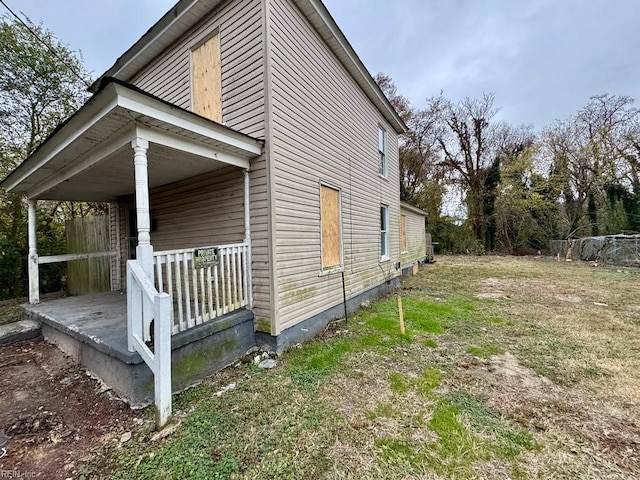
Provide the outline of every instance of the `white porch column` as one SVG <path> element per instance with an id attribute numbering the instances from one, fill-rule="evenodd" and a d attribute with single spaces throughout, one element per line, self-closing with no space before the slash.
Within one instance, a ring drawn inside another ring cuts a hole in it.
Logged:
<path id="1" fill-rule="evenodd" d="M 250 181 L 249 170 L 245 168 L 244 173 L 244 212 L 245 234 L 244 243 L 247 244 L 247 269 L 246 273 L 247 277 L 247 289 L 248 305 L 250 309 L 253 308 L 253 297 L 252 293 L 253 289 L 252 278 L 252 254 L 251 243 L 250 220 Z"/>
<path id="2" fill-rule="evenodd" d="M 36 200 L 32 199 L 28 199 L 28 244 L 29 248 L 28 253 L 28 268 L 29 290 L 29 300 L 30 304 L 35 304 L 39 303 L 39 273 L 37 247 L 36 216 Z"/>
<path id="3" fill-rule="evenodd" d="M 153 263 L 153 248 L 150 242 L 150 209 L 147 160 L 147 153 L 149 145 L 148 140 L 138 137 L 133 139 L 132 146 L 134 153 L 135 181 L 135 196 L 137 220 L 138 242 L 136 249 L 136 259 L 141 265 L 149 279 L 153 282 L 153 276 L 154 272 Z"/>
<path id="4" fill-rule="evenodd" d="M 154 267 L 153 248 L 150 241 L 150 203 L 149 198 L 147 153 L 149 145 L 148 139 L 137 137 L 132 140 L 132 147 L 134 151 L 134 165 L 136 214 L 138 235 L 136 251 L 136 261 L 142 268 L 149 281 L 154 285 Z M 151 338 L 150 328 L 153 317 L 153 305 L 144 299 L 141 308 L 144 340 L 148 342 Z"/>

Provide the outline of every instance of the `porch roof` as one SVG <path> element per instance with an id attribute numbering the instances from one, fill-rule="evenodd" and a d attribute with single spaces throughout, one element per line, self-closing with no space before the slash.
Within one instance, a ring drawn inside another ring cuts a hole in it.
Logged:
<path id="1" fill-rule="evenodd" d="M 88 201 L 111 201 L 120 196 L 132 194 L 135 190 L 132 141 L 135 137 L 149 140 L 148 162 L 149 188 L 156 187 L 222 168 L 227 165 L 248 169 L 250 160 L 261 154 L 263 142 L 164 101 L 120 80 L 109 78 L 104 80 L 100 89 L 77 112 L 61 125 L 21 164 L 0 183 L 8 191 L 24 194 L 33 199 Z"/>

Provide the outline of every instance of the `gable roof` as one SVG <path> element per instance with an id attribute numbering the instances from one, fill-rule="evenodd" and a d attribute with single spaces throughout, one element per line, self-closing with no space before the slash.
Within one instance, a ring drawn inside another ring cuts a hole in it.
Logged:
<path id="1" fill-rule="evenodd" d="M 102 75 L 92 84 L 91 91 L 96 92 L 102 79 L 106 77 L 112 77 L 125 81 L 129 81 L 155 58 L 197 24 L 214 9 L 224 2 L 224 0 L 180 0 L 135 43 Z M 303 14 L 313 26 L 364 92 L 397 133 L 406 133 L 407 127 L 374 80 L 324 5 L 321 0 L 293 0 Z"/>

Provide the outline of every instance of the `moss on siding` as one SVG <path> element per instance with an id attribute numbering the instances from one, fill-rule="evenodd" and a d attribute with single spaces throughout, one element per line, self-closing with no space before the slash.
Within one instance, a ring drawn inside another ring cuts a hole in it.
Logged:
<path id="1" fill-rule="evenodd" d="M 256 317 L 255 322 L 255 331 L 271 334 L 271 322 L 269 318 L 261 317 Z"/>
<path id="2" fill-rule="evenodd" d="M 288 292 L 284 295 L 283 300 L 286 305 L 303 301 L 313 297 L 316 292 L 316 286 L 309 286 L 311 287 L 302 288 Z"/>

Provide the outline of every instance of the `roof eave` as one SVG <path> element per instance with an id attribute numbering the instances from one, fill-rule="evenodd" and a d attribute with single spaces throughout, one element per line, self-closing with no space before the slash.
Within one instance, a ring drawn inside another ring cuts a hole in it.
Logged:
<path id="1" fill-rule="evenodd" d="M 27 177 L 31 174 L 33 170 L 38 168 L 43 161 L 59 148 L 64 140 L 67 131 L 72 131 L 77 129 L 84 125 L 99 112 L 112 109 L 116 106 L 115 97 L 106 92 L 112 91 L 115 92 L 115 87 L 110 87 L 106 85 L 101 90 L 88 99 L 83 106 L 57 126 L 48 136 L 45 140 L 0 182 L 0 187 L 5 189 L 10 192 Z"/>
<path id="2" fill-rule="evenodd" d="M 102 80 L 107 77 L 114 77 L 127 82 L 149 63 L 142 58 L 145 51 L 157 44 L 155 49 L 160 53 L 184 34 L 194 23 L 186 22 L 180 25 L 180 20 L 193 11 L 201 21 L 203 13 L 211 11 L 222 0 L 180 0 L 132 46 L 102 75 L 92 84 L 90 91 L 94 92 L 98 90 Z M 295 0 L 302 12 L 311 11 L 317 14 L 312 18 L 307 14 L 308 19 L 320 34 L 323 26 L 329 33 L 329 37 L 324 37 L 325 41 L 343 63 L 347 70 L 384 117 L 399 134 L 407 133 L 408 128 L 374 80 L 322 2 L 318 0 Z M 194 11 L 200 9 L 200 13 Z"/>
<path id="3" fill-rule="evenodd" d="M 294 0 L 304 13 L 306 6 L 313 10 L 316 16 L 307 15 L 308 18 L 321 36 L 323 26 L 329 31 L 332 38 L 323 38 L 329 46 L 343 63 L 345 67 L 374 104 L 398 134 L 408 133 L 408 128 L 395 109 L 381 90 L 325 6 L 320 0 Z M 330 39 L 336 39 L 336 46 L 331 43 Z"/>
<path id="4" fill-rule="evenodd" d="M 424 211 L 419 208 L 405 202 L 400 201 L 400 205 L 401 209 L 404 208 L 404 209 L 423 216 L 427 217 L 428 213 Z"/>
<path id="5" fill-rule="evenodd" d="M 99 89 L 100 84 L 103 79 L 109 77 L 115 77 L 128 82 L 144 65 L 138 64 L 139 57 L 148 48 L 162 40 L 162 44 L 158 48 L 158 54 L 182 36 L 189 28 L 178 25 L 185 15 L 192 11 L 194 7 L 200 6 L 204 13 L 208 11 L 222 0 L 180 0 L 153 25 L 128 49 L 122 54 L 110 68 L 94 81 L 88 91 L 95 92 Z M 184 25 L 193 26 L 189 24 Z"/>
<path id="6" fill-rule="evenodd" d="M 248 158 L 258 156 L 262 151 L 264 142 L 167 102 L 124 82 L 111 78 L 103 81 L 98 92 L 91 97 L 78 111 L 58 126 L 36 150 L 0 182 L 0 187 L 10 191 L 19 188 L 20 184 L 37 170 L 45 165 L 61 151 L 90 128 L 96 122 L 115 108 L 120 106 L 142 114 L 150 113 L 156 118 L 167 116 L 173 117 L 179 122 L 188 122 L 194 130 L 206 135 L 208 130 L 213 130 L 218 139 L 233 147 L 242 149 Z M 152 113 L 147 110 L 152 105 Z"/>

